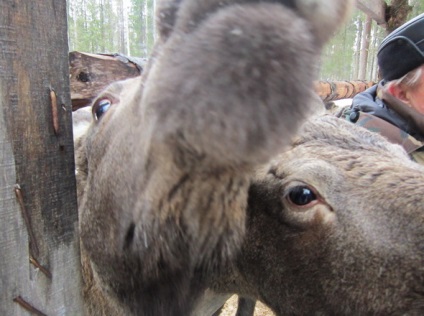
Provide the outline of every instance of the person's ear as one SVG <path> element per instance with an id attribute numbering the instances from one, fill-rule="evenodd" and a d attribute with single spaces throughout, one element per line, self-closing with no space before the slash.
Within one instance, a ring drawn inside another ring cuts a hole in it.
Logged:
<path id="1" fill-rule="evenodd" d="M 410 105 L 410 103 L 407 91 L 399 85 L 393 84 L 392 84 L 387 87 L 386 91 L 392 95 L 393 96 L 407 104 Z"/>

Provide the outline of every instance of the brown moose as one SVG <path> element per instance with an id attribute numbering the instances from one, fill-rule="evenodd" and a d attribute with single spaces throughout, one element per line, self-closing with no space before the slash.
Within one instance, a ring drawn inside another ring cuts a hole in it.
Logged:
<path id="1" fill-rule="evenodd" d="M 94 119 L 87 132 L 76 140 L 76 154 L 82 257 L 88 315 L 189 315 L 195 311 L 208 287 L 216 293 L 236 293 L 266 302 L 278 315 L 405 314 L 422 314 L 424 310 L 424 258 L 423 169 L 409 160 L 401 148 L 390 144 L 381 137 L 333 117 L 321 117 L 303 124 L 316 107 L 312 86 L 321 47 L 342 20 L 350 1 L 175 0 L 158 2 L 160 38 L 143 78 L 114 83 L 94 101 L 92 109 Z"/>

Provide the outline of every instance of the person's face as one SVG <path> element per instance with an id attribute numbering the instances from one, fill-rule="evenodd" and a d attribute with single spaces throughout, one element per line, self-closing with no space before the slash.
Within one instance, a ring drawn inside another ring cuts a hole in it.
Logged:
<path id="1" fill-rule="evenodd" d="M 421 75 L 420 81 L 416 88 L 412 89 L 409 90 L 405 92 L 406 103 L 407 103 L 413 108 L 419 112 L 419 113 L 424 114 L 424 70 Z"/>
<path id="2" fill-rule="evenodd" d="M 424 64 L 423 66 L 423 70 L 417 84 L 413 88 L 407 87 L 403 85 L 397 84 L 388 85 L 387 92 L 405 103 L 410 107 L 414 109 L 418 112 L 424 115 Z"/>

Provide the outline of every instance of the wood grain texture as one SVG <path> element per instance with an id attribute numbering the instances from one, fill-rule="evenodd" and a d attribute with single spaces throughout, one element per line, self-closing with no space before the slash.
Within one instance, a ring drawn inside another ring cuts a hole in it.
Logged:
<path id="1" fill-rule="evenodd" d="M 97 96 L 106 86 L 115 81 L 127 79 L 141 75 L 144 60 L 139 58 L 129 58 L 125 56 L 117 55 L 92 54 L 80 52 L 69 52 L 71 90 L 73 110 L 89 105 L 93 98 Z"/>
<path id="2" fill-rule="evenodd" d="M 319 81 L 315 82 L 315 90 L 321 99 L 326 102 L 333 100 L 338 100 L 352 98 L 359 93 L 360 93 L 376 84 L 373 82 L 369 82 L 357 80 L 355 81 Z"/>
<path id="3" fill-rule="evenodd" d="M 385 28 L 387 27 L 386 22 L 385 10 L 387 5 L 385 1 L 383 0 L 357 0 L 356 3 L 357 8 L 362 11 L 376 21 L 377 24 Z"/>
<path id="4" fill-rule="evenodd" d="M 0 315 L 27 315 L 31 308 L 47 315 L 74 315 L 82 313 L 81 285 L 76 197 L 69 84 L 66 1 L 62 0 L 35 1 L 23 0 L 2 0 L 0 4 L 0 87 L 0 308 Z M 53 105 L 50 93 L 53 89 L 57 96 Z"/>

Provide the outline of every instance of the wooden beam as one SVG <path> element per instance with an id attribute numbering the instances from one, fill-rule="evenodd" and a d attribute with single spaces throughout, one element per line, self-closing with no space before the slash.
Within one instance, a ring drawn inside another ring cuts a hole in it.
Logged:
<path id="1" fill-rule="evenodd" d="M 143 66 L 146 62 L 145 60 L 130 58 L 124 56 L 91 54 L 79 52 L 72 52 L 69 54 L 70 62 L 70 74 L 71 93 L 73 110 L 90 105 L 91 101 L 105 88 L 111 83 L 115 81 L 126 79 L 141 75 Z M 320 81 L 315 84 L 316 91 L 322 100 L 326 101 L 350 98 L 370 87 L 374 84 L 373 82 L 357 81 Z"/>
<path id="2" fill-rule="evenodd" d="M 326 102 L 328 101 L 353 98 L 357 94 L 364 91 L 369 88 L 375 84 L 374 82 L 358 81 L 319 81 L 315 83 L 315 89 L 321 99 Z"/>
<path id="3" fill-rule="evenodd" d="M 377 24 L 387 29 L 386 12 L 387 3 L 383 0 L 356 0 L 356 4 L 357 8 L 376 21 Z"/>
<path id="4" fill-rule="evenodd" d="M 138 58 L 132 58 L 117 54 L 106 55 L 102 54 L 93 54 L 78 52 L 71 52 L 69 55 L 70 69 L 70 78 L 72 101 L 73 110 L 89 105 L 94 97 L 98 95 L 106 86 L 115 81 L 131 78 L 141 74 L 145 60 Z"/>
<path id="5" fill-rule="evenodd" d="M 41 1 L 21 0 L 1 0 L 0 5 L 0 235 L 0 315 L 51 315 L 83 315 L 82 305 L 77 206 L 69 84 L 66 1 L 48 0 Z"/>

